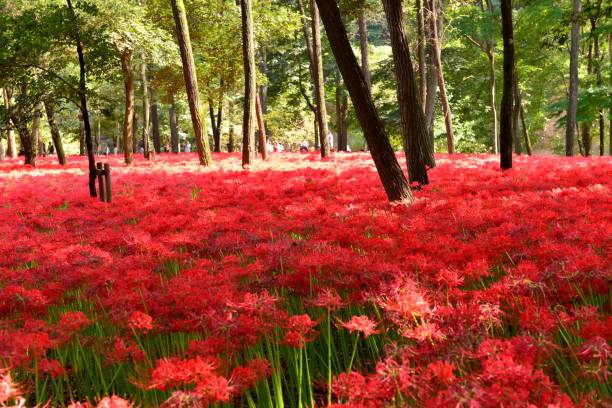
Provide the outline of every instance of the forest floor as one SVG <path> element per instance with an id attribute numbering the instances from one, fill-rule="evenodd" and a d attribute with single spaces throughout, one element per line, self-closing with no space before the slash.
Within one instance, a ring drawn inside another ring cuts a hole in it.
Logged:
<path id="1" fill-rule="evenodd" d="M 437 156 L 437 167 L 430 171 L 431 184 L 416 192 L 413 205 L 389 205 L 368 154 L 336 154 L 324 162 L 314 154 L 277 154 L 248 171 L 241 170 L 239 155 L 217 154 L 213 168 L 199 168 L 195 155 L 159 155 L 153 163 L 139 158 L 127 169 L 118 156 L 100 159 L 112 163 L 113 201 L 110 205 L 88 197 L 85 158 L 69 157 L 69 164 L 61 168 L 53 158 L 38 158 L 38 168 L 24 168 L 20 161 L 0 162 L 0 367 L 0 404 L 17 396 L 16 383 L 31 405 L 67 406 L 71 401 L 110 402 L 104 396 L 117 395 L 145 406 L 198 406 L 192 400 L 229 406 L 296 407 L 334 404 L 359 407 L 410 406 L 550 407 L 597 406 L 612 403 L 611 361 L 612 355 L 612 160 L 608 158 L 516 157 L 512 171 L 500 172 L 497 158 L 489 155 Z"/>

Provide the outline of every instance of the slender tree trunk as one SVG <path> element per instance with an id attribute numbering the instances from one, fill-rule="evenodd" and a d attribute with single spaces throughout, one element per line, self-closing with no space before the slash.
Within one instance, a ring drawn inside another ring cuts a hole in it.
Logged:
<path id="1" fill-rule="evenodd" d="M 174 95 L 175 94 L 170 95 L 169 115 L 169 119 L 171 134 L 171 147 L 172 153 L 176 154 L 180 152 L 179 149 L 179 136 L 178 131 L 179 133 L 178 125 Z"/>
<path id="2" fill-rule="evenodd" d="M 321 157 L 327 157 L 330 153 L 330 147 L 328 141 L 328 132 L 326 102 L 324 85 L 323 66 L 321 44 L 321 35 L 319 17 L 319 11 L 315 0 L 311 0 L 312 24 L 313 46 L 313 55 L 315 66 L 315 76 L 314 85 L 318 116 L 317 120 L 319 129 L 319 139 L 321 147 Z"/>
<path id="3" fill-rule="evenodd" d="M 446 90 L 441 58 L 441 44 L 437 21 L 438 20 L 437 11 L 436 0 L 431 0 L 431 10 L 433 14 L 432 18 L 434 22 L 432 25 L 433 37 L 432 48 L 436 67 L 438 74 L 438 84 L 440 91 L 440 100 L 444 115 L 447 138 L 447 147 L 449 155 L 454 153 L 454 140 L 452 122 L 452 113 L 450 107 Z"/>
<path id="4" fill-rule="evenodd" d="M 501 169 L 508 169 L 512 167 L 512 109 L 513 101 L 514 63 L 514 49 L 513 38 L 512 15 L 512 0 L 502 0 L 501 4 L 502 26 L 502 30 L 504 49 L 504 54 L 503 71 L 504 75 L 503 84 L 503 92 L 501 108 L 500 129 L 500 145 Z"/>
<path id="5" fill-rule="evenodd" d="M 75 25 L 74 30 L 74 35 L 77 46 L 77 52 L 79 60 L 80 74 L 79 85 L 80 107 L 84 123 L 87 152 L 89 168 L 89 189 L 91 197 L 96 197 L 97 195 L 95 183 L 96 182 L 97 174 L 93 149 L 89 116 L 86 97 L 86 69 L 82 46 L 76 16 L 72 7 L 71 0 L 67 0 L 68 7 Z"/>
<path id="6" fill-rule="evenodd" d="M 123 142 L 124 158 L 126 165 L 131 165 L 132 161 L 134 140 L 133 139 L 133 124 L 135 105 L 134 82 L 131 64 L 132 58 L 132 53 L 129 49 L 121 53 L 122 70 L 124 82 L 125 96 L 125 108 L 123 130 Z"/>
<path id="7" fill-rule="evenodd" d="M 113 152 L 114 154 L 114 149 L 116 146 L 118 150 L 119 144 L 119 138 L 120 126 L 119 121 L 115 120 L 115 127 L 113 137 Z"/>
<path id="8" fill-rule="evenodd" d="M 79 155 L 83 157 L 86 153 L 85 139 L 84 122 L 82 114 L 79 111 L 79 117 L 78 115 L 79 121 Z"/>
<path id="9" fill-rule="evenodd" d="M 498 122 L 497 106 L 496 97 L 496 87 L 495 64 L 495 59 L 492 48 L 487 43 L 487 55 L 489 63 L 489 71 L 490 93 L 491 96 L 490 101 L 490 107 L 492 112 L 493 126 L 493 133 L 492 137 L 494 154 L 498 154 L 499 152 Z"/>
<path id="10" fill-rule="evenodd" d="M 7 152 L 10 158 L 17 158 L 17 149 L 15 136 L 13 128 L 10 117 L 6 120 L 7 132 Z M 11 108 L 11 103 L 12 91 L 8 88 L 3 88 L 3 93 L 4 105 L 6 112 L 10 112 Z"/>
<path id="11" fill-rule="evenodd" d="M 213 133 L 214 148 L 214 152 L 221 152 L 221 124 L 222 114 L 223 96 L 220 96 L 219 103 L 217 109 L 217 114 L 215 115 L 212 98 L 208 100 L 209 106 L 209 113 L 211 122 L 211 126 Z"/>
<path id="12" fill-rule="evenodd" d="M 188 26 L 185 8 L 182 0 L 171 0 L 182 62 L 183 67 L 183 71 L 194 134 L 196 142 L 200 164 L 207 167 L 213 163 L 208 140 L 208 137 L 204 137 L 203 131 L 204 127 L 200 113 L 200 102 L 196 72 Z"/>
<path id="13" fill-rule="evenodd" d="M 141 56 L 143 62 L 140 67 L 141 81 L 141 88 L 143 103 L 143 138 L 144 156 L 147 160 L 151 160 L 150 133 L 150 113 L 151 109 L 150 107 L 149 90 L 147 74 L 147 67 L 145 62 L 145 56 L 143 53 Z"/>
<path id="14" fill-rule="evenodd" d="M 151 91 L 151 99 L 152 101 L 150 111 L 152 131 L 152 136 L 155 153 L 159 154 L 161 151 L 161 140 L 159 122 L 159 116 L 157 100 L 155 93 Z"/>
<path id="15" fill-rule="evenodd" d="M 514 104 L 512 112 L 512 132 L 514 148 L 514 152 L 518 155 L 522 155 L 522 149 L 519 131 L 519 122 L 521 102 L 521 98 L 519 90 L 518 77 L 516 69 L 513 78 L 513 90 Z"/>
<path id="16" fill-rule="evenodd" d="M 427 82 L 426 73 L 426 47 L 425 24 L 425 18 L 423 2 L 425 0 L 416 0 L 417 23 L 418 27 L 417 49 L 419 70 L 419 93 L 420 101 L 425 113 L 426 99 L 426 80 Z"/>
<path id="17" fill-rule="evenodd" d="M 337 151 L 346 151 L 346 148 L 343 143 L 342 138 L 342 125 L 343 127 L 342 118 L 341 106 L 342 100 L 342 94 L 340 85 L 339 81 L 336 82 L 335 97 L 336 124 L 336 132 L 338 140 L 337 145 Z"/>
<path id="18" fill-rule="evenodd" d="M 243 53 L 244 81 L 243 130 L 242 165 L 246 167 L 254 164 L 255 147 L 254 130 L 255 125 L 256 81 L 254 50 L 254 33 L 252 9 L 252 0 L 241 0 L 242 35 Z"/>
<path id="19" fill-rule="evenodd" d="M 519 108 L 520 112 L 520 116 L 521 124 L 523 131 L 524 142 L 525 144 L 527 154 L 530 156 L 532 155 L 532 148 L 529 134 L 525 119 L 524 109 L 522 105 L 522 100 L 521 100 Z M 517 89 L 518 94 L 520 95 L 520 89 Z"/>
<path id="20" fill-rule="evenodd" d="M 60 132 L 56 122 L 54 107 L 48 100 L 44 100 L 44 104 L 47 118 L 52 137 L 52 140 L 57 154 L 58 160 L 61 165 L 66 165 L 66 157 L 64 151 L 63 145 Z"/>
<path id="21" fill-rule="evenodd" d="M 432 17 L 428 7 L 428 17 L 429 24 L 426 24 L 426 35 L 428 40 L 426 48 L 427 54 L 427 80 L 425 106 L 425 112 L 427 129 L 431 148 L 434 152 L 434 128 L 435 110 L 438 79 L 438 74 L 435 63 L 435 59 L 432 45 L 434 41 L 432 31 L 432 24 L 436 23 L 432 18 Z M 428 0 L 423 0 L 428 4 Z"/>
<path id="22" fill-rule="evenodd" d="M 229 153 L 233 153 L 235 149 L 234 130 L 234 125 L 232 119 L 233 108 L 233 104 L 229 102 L 228 111 L 228 115 L 227 115 L 230 121 L 229 125 L 228 146 L 227 144 L 228 151 Z"/>
<path id="23" fill-rule="evenodd" d="M 5 154 L 4 141 L 3 143 L 1 136 L 0 138 L 0 161 L 4 161 L 6 153 Z"/>
<path id="24" fill-rule="evenodd" d="M 410 182 L 415 182 L 419 184 L 428 184 L 427 165 L 431 166 L 435 164 L 432 153 L 429 149 L 428 138 L 424 114 L 420 102 L 408 44 L 403 23 L 403 14 L 401 0 L 383 0 L 383 4 L 390 36 L 393 53 L 397 90 L 397 95 L 400 113 L 405 152 Z"/>
<path id="25" fill-rule="evenodd" d="M 265 115 L 267 114 L 268 106 L 268 100 L 267 96 L 268 92 L 268 87 L 266 83 L 262 83 L 264 84 L 260 84 L 258 88 L 261 105 L 262 113 L 264 117 L 264 124 L 265 122 Z M 267 48 L 262 46 L 259 51 L 260 52 L 259 67 L 260 73 L 265 77 L 267 77 Z"/>
<path id="26" fill-rule="evenodd" d="M 390 201 L 413 200 L 409 185 L 395 156 L 386 134 L 381 120 L 375 107 L 365 79 L 352 49 L 337 5 L 335 0 L 317 0 L 323 22 L 325 27 L 332 51 L 350 95 L 358 118 L 382 183 Z"/>
<path id="27" fill-rule="evenodd" d="M 313 124 L 314 124 L 313 128 L 314 132 L 314 143 L 315 149 L 319 149 L 320 147 L 320 142 L 319 144 L 320 139 L 320 135 L 318 121 L 318 115 L 315 109 L 314 116 L 314 120 Z"/>
<path id="28" fill-rule="evenodd" d="M 297 0 L 298 5 L 301 17 L 303 35 L 309 62 L 309 69 L 313 84 L 316 76 L 315 70 L 316 70 L 313 52 L 313 48 L 311 40 L 310 41 L 309 27 L 305 12 L 305 8 L 302 0 Z M 315 149 L 319 149 L 318 124 L 318 107 L 316 101 L 312 104 L 307 96 L 305 91 L 301 88 L 303 96 L 305 99 L 307 104 L 311 109 L 314 115 L 314 126 L 315 142 L 314 140 Z M 302 88 L 301 77 L 300 77 L 300 86 Z"/>
<path id="29" fill-rule="evenodd" d="M 579 15 L 581 7 L 581 0 L 573 0 L 573 8 L 572 23 L 571 40 L 570 63 L 570 79 L 569 100 L 566 124 L 566 133 L 565 137 L 566 147 L 566 156 L 572 156 L 574 149 L 577 107 L 578 83 L 578 57 L 580 38 L 580 30 Z"/>
<path id="30" fill-rule="evenodd" d="M 132 153 L 137 153 L 140 143 L 138 139 L 138 114 L 136 110 L 134 108 L 133 114 L 133 118 L 132 137 Z"/>
<path id="31" fill-rule="evenodd" d="M 267 140 L 262 109 L 262 104 L 261 99 L 259 93 L 256 96 L 256 116 L 258 125 L 259 135 L 259 141 L 260 151 L 263 160 L 267 160 L 267 144 L 266 140 Z"/>

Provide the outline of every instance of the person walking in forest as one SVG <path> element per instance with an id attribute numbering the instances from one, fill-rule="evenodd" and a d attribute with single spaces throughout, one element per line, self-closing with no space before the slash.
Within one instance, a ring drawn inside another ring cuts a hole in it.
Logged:
<path id="1" fill-rule="evenodd" d="M 186 141 L 184 148 L 185 153 L 190 153 L 191 151 L 191 143 L 188 141 Z"/>

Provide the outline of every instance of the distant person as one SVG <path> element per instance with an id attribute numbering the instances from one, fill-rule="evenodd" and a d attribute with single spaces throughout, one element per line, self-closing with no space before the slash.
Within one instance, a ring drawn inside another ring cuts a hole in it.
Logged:
<path id="1" fill-rule="evenodd" d="M 333 150 L 334 146 L 334 137 L 332 132 L 330 131 L 329 131 L 327 136 L 328 138 L 329 149 L 332 150 Z"/>
<path id="2" fill-rule="evenodd" d="M 282 152 L 284 151 L 284 147 L 282 143 L 279 142 L 277 145 L 277 150 L 278 152 Z"/>
<path id="3" fill-rule="evenodd" d="M 299 149 L 300 153 L 308 153 L 309 151 L 309 149 L 308 142 L 304 140 L 304 141 L 301 142 L 300 147 Z"/>
<path id="4" fill-rule="evenodd" d="M 116 155 L 118 154 L 118 146 L 115 144 L 113 144 L 113 154 Z"/>
<path id="5" fill-rule="evenodd" d="M 107 156 L 110 154 L 110 148 L 107 143 L 105 146 L 104 153 L 104 155 Z"/>
<path id="6" fill-rule="evenodd" d="M 191 144 L 188 140 L 185 144 L 184 149 L 185 153 L 190 153 L 191 151 Z"/>
<path id="7" fill-rule="evenodd" d="M 47 150 L 49 155 L 54 154 L 54 144 L 53 146 L 52 142 L 49 142 Z"/>
<path id="8" fill-rule="evenodd" d="M 39 143 L 39 154 L 44 157 L 46 156 L 46 147 L 45 143 L 41 140 Z"/>

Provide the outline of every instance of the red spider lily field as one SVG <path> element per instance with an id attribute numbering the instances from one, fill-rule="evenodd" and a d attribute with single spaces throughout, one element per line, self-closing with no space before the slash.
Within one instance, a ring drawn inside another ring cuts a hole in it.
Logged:
<path id="1" fill-rule="evenodd" d="M 88 197 L 85 160 L 74 156 L 63 168 L 51 158 L 41 158 L 36 169 L 10 159 L 0 165 L 0 406 L 198 407 L 203 406 L 278 407 L 348 406 L 353 407 L 592 407 L 612 405 L 612 261 L 612 160 L 605 158 L 515 157 L 514 169 L 501 172 L 495 155 L 437 155 L 438 166 L 430 171 L 430 185 L 416 191 L 413 205 L 388 203 L 369 154 L 336 154 L 324 162 L 313 154 L 277 154 L 246 172 L 237 155 L 215 154 L 216 165 L 209 169 L 200 168 L 194 155 L 160 155 L 155 162 L 136 161 L 129 169 L 112 157 L 113 203 L 107 204 Z"/>

